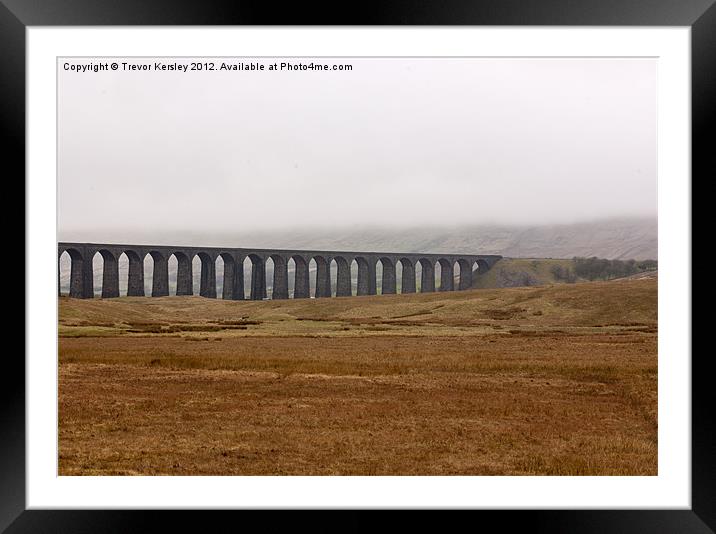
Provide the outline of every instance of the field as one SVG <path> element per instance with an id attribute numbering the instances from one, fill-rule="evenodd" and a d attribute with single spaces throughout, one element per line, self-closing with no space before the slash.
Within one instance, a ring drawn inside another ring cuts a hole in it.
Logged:
<path id="1" fill-rule="evenodd" d="M 61 297 L 59 305 L 59 475 L 657 475 L 657 279 L 645 279 L 427 294 L 278 301 L 225 301 L 191 297 L 135 298 L 78 300 Z"/>

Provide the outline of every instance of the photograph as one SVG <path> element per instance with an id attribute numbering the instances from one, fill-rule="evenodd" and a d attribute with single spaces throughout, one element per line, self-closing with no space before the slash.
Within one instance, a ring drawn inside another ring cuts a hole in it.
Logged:
<path id="1" fill-rule="evenodd" d="M 57 476 L 658 476 L 659 294 L 657 160 L 658 57 L 270 56 L 56 56 L 57 98 Z"/>

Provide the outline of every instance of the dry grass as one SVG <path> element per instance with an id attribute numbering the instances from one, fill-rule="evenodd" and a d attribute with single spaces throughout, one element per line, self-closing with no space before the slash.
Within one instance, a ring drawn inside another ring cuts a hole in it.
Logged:
<path id="1" fill-rule="evenodd" d="M 657 353 L 656 280 L 630 281 L 446 293 L 295 301 L 227 302 L 191 297 L 60 300 L 59 471 L 62 475 L 151 474 L 480 475 L 657 475 Z"/>

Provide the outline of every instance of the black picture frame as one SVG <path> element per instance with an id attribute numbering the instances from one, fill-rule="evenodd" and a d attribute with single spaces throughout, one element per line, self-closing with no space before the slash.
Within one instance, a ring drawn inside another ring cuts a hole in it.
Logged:
<path id="1" fill-rule="evenodd" d="M 21 183 L 25 175 L 25 31 L 28 26 L 183 25 L 386 25 L 611 26 L 682 26 L 691 28 L 692 80 L 692 200 L 700 197 L 693 194 L 696 184 L 703 195 L 716 167 L 716 153 L 707 133 L 716 126 L 716 6 L 713 0 L 469 0 L 359 3 L 343 13 L 317 5 L 299 4 L 281 9 L 269 3 L 229 1 L 195 2 L 180 0 L 34 0 L 0 0 L 0 109 L 6 182 Z M 692 506 L 690 510 L 568 510 L 480 511 L 468 520 L 474 524 L 498 521 L 502 530 L 528 526 L 531 531 L 568 532 L 714 532 L 716 528 L 716 455 L 713 418 L 714 390 L 708 370 L 709 353 L 692 351 Z M 167 527 L 178 520 L 183 529 L 220 530 L 228 512 L 192 514 L 155 511 L 130 511 L 26 510 L 25 449 L 25 364 L 14 351 L 6 350 L 0 397 L 0 532 L 123 532 L 141 530 L 149 526 L 148 519 L 159 519 Z M 317 520 L 313 514 L 291 513 L 289 521 L 294 528 L 304 523 L 315 529 L 369 528 L 375 520 L 373 513 L 353 511 L 338 518 Z M 697 314 L 694 307 L 692 332 L 704 332 L 713 313 Z M 411 514 L 411 519 L 403 518 L 405 528 L 413 522 L 426 527 L 424 514 Z M 442 530 L 452 522 L 464 520 L 456 514 L 438 519 Z M 692 279 L 698 281 L 698 266 L 693 262 Z M 694 237 L 706 232 L 692 225 Z"/>

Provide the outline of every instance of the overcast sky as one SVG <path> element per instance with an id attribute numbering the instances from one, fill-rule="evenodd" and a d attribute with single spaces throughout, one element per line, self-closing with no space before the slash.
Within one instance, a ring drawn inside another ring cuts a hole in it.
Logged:
<path id="1" fill-rule="evenodd" d="M 353 71 L 144 72 L 128 71 L 86 72 L 64 71 L 63 64 L 84 65 L 112 60 L 60 59 L 59 65 L 58 223 L 61 238 L 71 239 L 84 229 L 159 232 L 190 229 L 201 232 L 354 227 L 362 225 L 400 227 L 472 224 L 548 224 L 611 217 L 656 215 L 656 61 L 645 59 L 322 59 L 320 64 L 349 63 Z M 287 60 L 253 59 L 266 65 Z M 161 58 L 163 64 L 192 61 Z M 154 60 L 116 60 L 150 64 Z M 227 63 L 249 62 L 232 57 Z"/>

